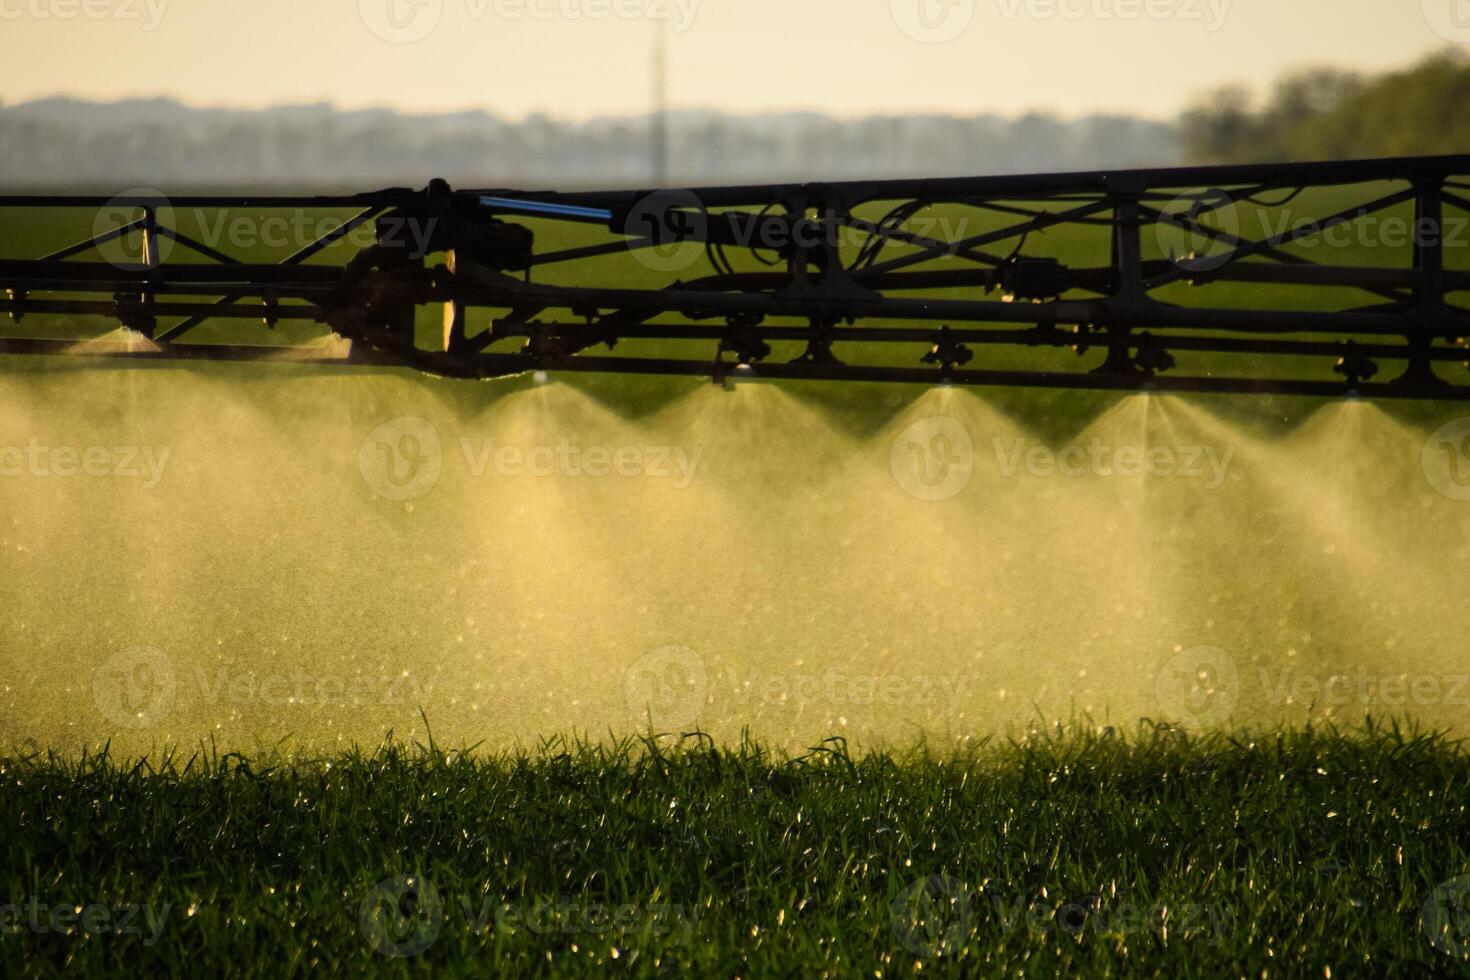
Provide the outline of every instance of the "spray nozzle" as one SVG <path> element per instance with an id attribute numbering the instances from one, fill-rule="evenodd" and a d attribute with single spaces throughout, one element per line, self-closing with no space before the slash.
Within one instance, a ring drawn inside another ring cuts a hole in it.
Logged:
<path id="1" fill-rule="evenodd" d="M 721 342 L 718 354 L 734 353 L 740 365 L 748 366 L 751 362 L 763 360 L 771 354 L 772 348 L 762 340 L 754 323 L 746 322 L 732 322 L 732 329 Z"/>
<path id="2" fill-rule="evenodd" d="M 1177 364 L 1175 359 L 1148 331 L 1139 335 L 1139 343 L 1133 363 L 1140 372 L 1150 377 L 1160 372 L 1172 369 Z"/>
<path id="3" fill-rule="evenodd" d="M 1379 371 L 1378 364 L 1357 349 L 1354 341 L 1347 341 L 1344 352 L 1335 365 L 1334 372 L 1344 377 L 1349 383 L 1356 384 L 1371 380 Z"/>
<path id="4" fill-rule="evenodd" d="M 962 366 L 971 362 L 974 356 L 973 351 L 955 339 L 949 325 L 944 325 L 940 330 L 930 351 L 921 358 L 921 363 L 939 365 L 942 374 L 947 376 L 957 366 Z"/>

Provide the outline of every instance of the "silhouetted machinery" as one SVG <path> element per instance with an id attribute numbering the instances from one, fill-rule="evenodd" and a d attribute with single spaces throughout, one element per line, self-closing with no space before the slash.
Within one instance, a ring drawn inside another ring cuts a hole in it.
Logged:
<path id="1" fill-rule="evenodd" d="M 446 183 L 348 196 L 0 196 L 0 313 L 8 316 L 0 353 L 156 358 L 263 359 L 404 366 L 451 377 L 490 378 L 530 371 L 656 374 L 1136 390 L 1250 392 L 1464 399 L 1470 332 L 1470 157 L 940 179 L 570 193 L 451 189 Z M 268 246 L 247 232 L 273 221 L 309 231 Z M 70 226 L 81 239 L 32 258 L 21 250 Z"/>

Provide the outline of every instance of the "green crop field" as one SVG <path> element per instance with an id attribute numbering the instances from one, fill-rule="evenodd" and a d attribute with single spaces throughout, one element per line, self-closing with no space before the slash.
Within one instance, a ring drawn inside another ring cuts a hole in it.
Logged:
<path id="1" fill-rule="evenodd" d="M 1046 730 L 966 755 L 852 754 L 836 741 L 795 757 L 775 756 L 748 742 L 725 747 L 644 740 L 597 746 L 549 743 L 528 754 L 459 754 L 395 747 L 279 766 L 232 756 L 181 754 L 147 767 L 104 758 L 8 760 L 0 771 L 4 822 L 0 958 L 8 975 L 265 975 L 730 976 L 905 976 L 1408 977 L 1452 975 L 1470 951 L 1462 904 L 1470 890 L 1470 821 L 1464 802 L 1470 763 L 1457 744 L 1391 729 L 1193 737 L 1162 727 L 1133 732 Z"/>

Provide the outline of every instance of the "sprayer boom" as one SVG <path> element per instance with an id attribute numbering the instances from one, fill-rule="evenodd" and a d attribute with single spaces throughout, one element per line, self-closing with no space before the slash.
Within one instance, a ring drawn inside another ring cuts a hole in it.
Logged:
<path id="1" fill-rule="evenodd" d="M 451 189 L 446 183 L 348 196 L 0 196 L 0 353 L 94 355 L 130 360 L 181 358 L 401 365 L 452 377 L 487 378 L 535 370 L 697 375 L 721 381 L 771 378 L 1467 399 L 1470 326 L 1470 156 L 1354 162 L 664 190 L 565 193 Z"/>

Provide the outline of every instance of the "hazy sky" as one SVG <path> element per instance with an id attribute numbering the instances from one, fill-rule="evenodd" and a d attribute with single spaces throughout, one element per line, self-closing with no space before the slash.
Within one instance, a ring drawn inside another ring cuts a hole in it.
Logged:
<path id="1" fill-rule="evenodd" d="M 62 93 L 95 98 L 166 95 L 194 104 L 257 106 L 275 103 L 329 101 L 348 107 L 386 105 L 415 110 L 485 108 L 514 118 L 537 110 L 570 117 L 645 112 L 651 101 L 650 55 L 659 17 L 668 17 L 672 103 L 677 107 L 711 107 L 743 112 L 813 107 L 841 115 L 921 111 L 1014 113 L 1040 107 L 1071 115 L 1100 109 L 1169 116 L 1199 90 L 1230 81 L 1268 80 L 1292 66 L 1322 63 L 1371 69 L 1399 65 L 1454 42 L 1470 45 L 1470 0 L 0 0 L 0 99 L 9 102 Z"/>

